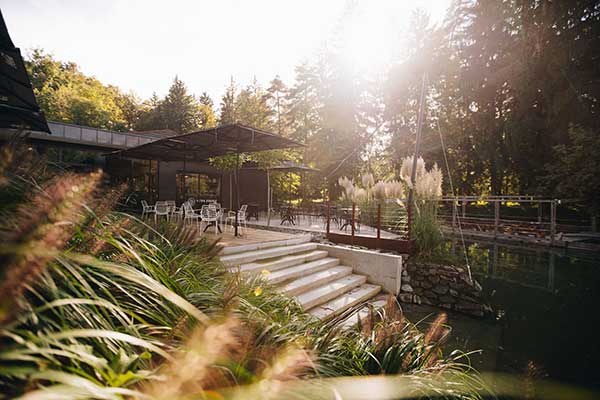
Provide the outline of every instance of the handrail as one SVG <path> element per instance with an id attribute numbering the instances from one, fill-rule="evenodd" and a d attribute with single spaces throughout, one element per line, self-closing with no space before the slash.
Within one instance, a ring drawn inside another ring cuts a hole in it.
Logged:
<path id="1" fill-rule="evenodd" d="M 66 142 L 116 149 L 122 149 L 134 147 L 152 142 L 161 138 L 160 136 L 151 134 L 138 134 L 130 132 L 119 132 L 67 123 L 49 121 L 48 126 L 50 127 L 51 135 L 45 132 L 35 131 L 28 132 L 31 138 L 53 141 Z"/>

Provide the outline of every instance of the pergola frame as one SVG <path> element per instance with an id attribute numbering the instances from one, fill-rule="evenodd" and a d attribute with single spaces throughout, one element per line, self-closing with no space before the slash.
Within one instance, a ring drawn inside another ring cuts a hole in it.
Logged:
<path id="1" fill-rule="evenodd" d="M 234 173 L 236 206 L 235 217 L 235 235 L 238 236 L 238 211 L 240 207 L 239 194 L 239 182 L 240 154 L 297 147 L 304 147 L 302 143 L 282 137 L 270 132 L 236 123 L 157 140 L 150 143 L 127 149 L 113 152 L 108 155 L 138 159 L 147 159 L 165 161 L 184 161 L 184 167 L 187 161 L 205 162 L 214 157 L 236 154 L 236 165 Z"/>

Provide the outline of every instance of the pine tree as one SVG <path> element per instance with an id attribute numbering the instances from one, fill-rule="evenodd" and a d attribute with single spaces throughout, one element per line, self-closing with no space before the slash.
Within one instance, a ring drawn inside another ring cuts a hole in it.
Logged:
<path id="1" fill-rule="evenodd" d="M 202 122 L 198 103 L 193 95 L 188 94 L 185 84 L 176 76 L 174 79 L 169 91 L 162 104 L 162 114 L 166 124 L 166 128 L 171 129 L 179 133 L 185 133 L 202 128 Z"/>
<path id="2" fill-rule="evenodd" d="M 270 83 L 270 85 L 267 91 L 267 105 L 272 109 L 273 119 L 273 124 L 276 129 L 276 132 L 280 135 L 284 135 L 285 119 L 285 115 L 287 110 L 286 97 L 288 90 L 286 86 L 280 78 L 278 74 Z"/>
<path id="3" fill-rule="evenodd" d="M 227 87 L 223 96 L 221 100 L 220 110 L 219 125 L 226 125 L 236 123 L 238 119 L 237 114 L 236 107 L 237 87 L 233 78 L 231 77 L 229 86 Z"/>
<path id="4" fill-rule="evenodd" d="M 213 101 L 207 92 L 203 92 L 198 99 L 199 103 L 203 105 L 209 106 L 212 110 L 214 108 L 214 104 Z"/>
<path id="5" fill-rule="evenodd" d="M 272 112 L 267 103 L 267 92 L 260 86 L 255 78 L 252 83 L 240 91 L 235 101 L 235 106 L 237 121 L 245 125 L 270 131 L 273 128 L 272 123 Z"/>

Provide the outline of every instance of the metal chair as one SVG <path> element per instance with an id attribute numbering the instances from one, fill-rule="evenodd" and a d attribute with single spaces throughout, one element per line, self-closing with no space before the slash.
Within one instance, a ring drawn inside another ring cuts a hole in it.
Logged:
<path id="1" fill-rule="evenodd" d="M 242 234 L 247 228 L 247 224 L 246 220 L 248 204 L 242 205 L 238 211 L 237 217 L 238 226 L 243 226 Z M 234 227 L 236 216 L 236 211 L 229 211 L 228 215 L 226 218 L 226 226 L 229 222 L 233 233 Z"/>
<path id="2" fill-rule="evenodd" d="M 183 203 L 180 207 L 176 207 L 176 206 L 171 209 L 171 216 L 174 216 L 176 221 L 178 222 L 182 220 L 184 216 L 184 211 L 185 213 L 184 205 L 187 203 Z"/>
<path id="3" fill-rule="evenodd" d="M 168 202 L 161 201 L 156 203 L 154 207 L 154 220 L 156 224 L 157 222 L 158 216 L 165 216 L 167 221 L 169 221 L 170 211 L 170 206 L 166 203 Z"/>
<path id="4" fill-rule="evenodd" d="M 142 219 L 151 214 L 155 212 L 155 210 L 154 206 L 149 205 L 146 200 L 141 200 L 142 210 Z"/>
<path id="5" fill-rule="evenodd" d="M 196 220 L 196 224 L 199 229 L 199 223 L 201 219 L 201 215 L 196 213 L 189 202 L 184 202 L 186 203 L 183 203 L 182 207 L 184 211 L 184 224 L 187 223 L 191 225 Z"/>
<path id="6" fill-rule="evenodd" d="M 203 205 L 200 212 L 201 220 L 203 223 L 207 223 L 203 231 L 205 232 L 209 226 L 214 225 L 215 227 L 215 235 L 222 231 L 219 225 L 219 212 L 214 204 L 209 204 L 207 205 Z"/>

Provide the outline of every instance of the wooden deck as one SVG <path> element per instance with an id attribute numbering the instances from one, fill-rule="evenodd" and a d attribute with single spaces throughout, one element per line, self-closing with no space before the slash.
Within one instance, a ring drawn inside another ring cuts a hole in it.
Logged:
<path id="1" fill-rule="evenodd" d="M 221 238 L 220 244 L 226 247 L 238 246 L 250 244 L 281 240 L 291 239 L 297 237 L 298 233 L 286 233 L 271 231 L 260 229 L 255 229 L 249 228 L 244 230 L 244 235 L 237 237 L 234 236 L 230 229 L 225 229 L 223 233 L 215 235 L 213 229 L 210 228 L 202 235 L 210 240 L 213 240 L 217 238 Z"/>

